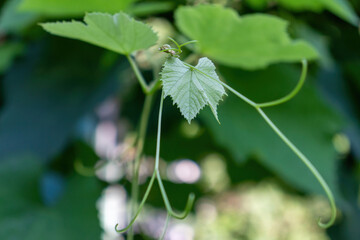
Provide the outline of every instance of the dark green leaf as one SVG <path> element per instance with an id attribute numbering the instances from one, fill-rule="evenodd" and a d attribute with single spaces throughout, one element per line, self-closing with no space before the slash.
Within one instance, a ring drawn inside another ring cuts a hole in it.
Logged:
<path id="1" fill-rule="evenodd" d="M 0 239 L 5 240 L 11 240 L 15 239 L 30 240 L 48 239 L 55 240 L 76 240 L 80 239 L 97 240 L 100 238 L 100 229 L 98 219 L 98 214 L 96 208 L 96 201 L 100 194 L 100 186 L 96 179 L 92 178 L 86 178 L 74 175 L 70 177 L 67 183 L 66 191 L 59 203 L 51 207 L 43 205 L 40 196 L 40 191 L 39 187 L 42 180 L 43 169 L 39 160 L 27 157 L 18 157 L 13 159 L 7 159 L 0 162 L 0 203 L 5 207 L 0 210 Z"/>
<path id="2" fill-rule="evenodd" d="M 356 26 L 358 25 L 358 21 L 359 19 L 355 12 L 350 5 L 347 0 L 288 0 L 274 0 L 276 1 L 270 0 L 245 0 L 249 5 L 256 9 L 263 9 L 268 5 L 276 3 L 291 10 L 296 11 L 301 11 L 308 10 L 312 11 L 319 12 L 323 10 L 327 10 L 330 11 L 341 18 Z"/>
<path id="3" fill-rule="evenodd" d="M 98 103 L 118 89 L 118 70 L 107 74 L 101 64 L 103 50 L 67 40 L 51 38 L 57 41 L 49 41 L 47 46 L 34 45 L 29 47 L 27 56 L 16 64 L 4 77 L 4 82 L 5 103 L 0 116 L 0 159 L 13 154 L 30 153 L 48 159 L 59 151 L 64 145 L 73 132 L 76 125 L 80 118 L 93 109 Z M 119 66 L 127 66 L 127 64 Z"/>

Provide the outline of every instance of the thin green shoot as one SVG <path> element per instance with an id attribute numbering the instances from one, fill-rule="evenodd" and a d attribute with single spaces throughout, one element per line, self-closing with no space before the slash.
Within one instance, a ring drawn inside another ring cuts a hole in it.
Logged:
<path id="1" fill-rule="evenodd" d="M 306 60 L 302 60 L 302 72 L 299 80 L 295 88 L 287 95 L 277 100 L 264 103 L 259 103 L 255 104 L 260 108 L 269 107 L 281 104 L 286 102 L 293 98 L 301 89 L 305 81 L 307 74 L 308 65 Z"/>
<path id="2" fill-rule="evenodd" d="M 190 67 L 194 70 L 197 71 L 205 76 L 213 79 L 217 81 L 234 94 L 241 99 L 256 109 L 261 116 L 272 129 L 283 141 L 302 161 L 312 173 L 316 178 L 324 190 L 327 196 L 330 203 L 331 211 L 331 215 L 330 220 L 326 223 L 322 223 L 320 218 L 318 222 L 318 225 L 323 228 L 327 228 L 334 224 L 336 219 L 337 211 L 335 201 L 333 194 L 328 185 L 315 167 L 307 157 L 286 137 L 276 126 L 270 119 L 263 111 L 260 107 L 265 107 L 274 106 L 283 103 L 292 99 L 300 90 L 305 80 L 307 71 L 307 61 L 303 59 L 302 63 L 302 67 L 303 67 L 299 82 L 293 91 L 289 94 L 281 99 L 265 103 L 258 104 L 243 95 L 223 82 L 216 79 L 186 63 L 183 63 Z"/>
<path id="3" fill-rule="evenodd" d="M 180 49 L 181 48 L 184 46 L 188 45 L 189 44 L 195 43 L 199 42 L 196 40 L 191 40 L 191 41 L 186 42 L 180 45 Z"/>
<path id="4" fill-rule="evenodd" d="M 181 54 L 182 52 L 182 47 L 187 45 L 190 44 L 198 42 L 197 40 L 192 40 L 184 43 L 180 45 L 177 41 L 170 37 L 167 38 L 172 41 L 177 47 L 177 50 L 176 48 L 172 48 L 159 51 L 162 52 L 164 52 L 169 50 L 173 50 L 178 52 L 178 54 Z"/>
<path id="5" fill-rule="evenodd" d="M 163 240 L 166 234 L 166 232 L 168 228 L 168 227 L 171 217 L 170 213 L 169 215 L 168 213 L 165 221 L 165 223 L 162 234 L 160 235 L 159 240 Z"/>
<path id="6" fill-rule="evenodd" d="M 162 94 L 160 104 L 159 114 L 158 127 L 157 136 L 156 153 L 155 164 L 153 174 L 150 181 L 143 198 L 134 216 L 126 228 L 118 229 L 118 224 L 115 225 L 115 230 L 120 233 L 125 232 L 132 227 L 144 206 L 150 193 L 154 183 L 155 177 L 157 180 L 160 188 L 164 203 L 169 215 L 177 219 L 183 219 L 187 217 L 190 212 L 193 205 L 195 198 L 195 194 L 191 193 L 188 198 L 185 209 L 182 213 L 176 213 L 172 208 L 161 179 L 159 168 L 160 156 L 160 149 L 161 127 L 164 95 L 163 91 Z"/>

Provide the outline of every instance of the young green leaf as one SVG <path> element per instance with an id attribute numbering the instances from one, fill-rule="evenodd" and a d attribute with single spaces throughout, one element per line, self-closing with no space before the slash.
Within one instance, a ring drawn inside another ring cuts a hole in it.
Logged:
<path id="1" fill-rule="evenodd" d="M 297 62 L 303 59 L 312 59 L 317 58 L 317 51 L 304 41 L 293 41 L 286 32 L 287 22 L 277 17 L 264 14 L 253 14 L 241 17 L 232 9 L 228 8 L 224 8 L 218 5 L 200 5 L 195 7 L 179 7 L 175 14 L 177 25 L 182 32 L 192 39 L 198 40 L 199 52 L 225 65 L 250 69 L 263 68 L 273 63 L 284 62 Z"/>
<path id="2" fill-rule="evenodd" d="M 165 96 L 171 96 L 173 102 L 177 104 L 182 114 L 188 121 L 190 123 L 204 106 L 209 105 L 217 121 L 219 122 L 217 115 L 217 106 L 222 97 L 225 93 L 223 86 L 217 81 L 220 81 L 216 73 L 214 64 L 206 57 L 200 59 L 198 63 L 195 67 L 189 65 L 174 57 L 170 57 L 165 63 L 161 75 Z"/>
<path id="3" fill-rule="evenodd" d="M 158 38 L 156 34 L 152 31 L 151 27 L 141 22 L 135 20 L 124 13 L 121 12 L 114 15 L 103 13 L 92 13 L 86 14 L 84 20 L 86 24 L 78 21 L 66 22 L 47 23 L 41 24 L 44 29 L 52 34 L 64 37 L 81 40 L 93 44 L 116 52 L 121 54 L 128 55 L 137 50 L 145 49 L 155 44 Z"/>

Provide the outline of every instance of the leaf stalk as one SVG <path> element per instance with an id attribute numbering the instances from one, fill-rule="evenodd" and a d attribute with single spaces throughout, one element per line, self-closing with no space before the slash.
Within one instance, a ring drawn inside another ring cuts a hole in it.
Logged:
<path id="1" fill-rule="evenodd" d="M 136 63 L 133 59 L 131 55 L 126 55 L 127 58 L 136 76 L 145 95 L 148 95 L 149 91 L 149 88 L 145 80 L 138 67 Z"/>

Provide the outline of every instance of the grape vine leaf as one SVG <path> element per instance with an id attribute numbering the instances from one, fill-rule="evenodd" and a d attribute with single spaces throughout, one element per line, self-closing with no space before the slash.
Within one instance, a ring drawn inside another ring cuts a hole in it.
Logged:
<path id="1" fill-rule="evenodd" d="M 124 13 L 121 12 L 113 15 L 102 13 L 89 13 L 85 15 L 84 20 L 86 24 L 78 21 L 49 23 L 44 23 L 40 25 L 47 31 L 55 35 L 84 41 L 113 51 L 121 54 L 128 55 L 137 50 L 145 49 L 155 44 L 158 38 L 155 32 L 151 28 L 151 27 L 141 22 L 135 20 Z"/>
<path id="2" fill-rule="evenodd" d="M 197 51 L 225 65 L 250 69 L 263 68 L 273 63 L 282 62 L 297 62 L 303 59 L 314 59 L 318 57 L 316 50 L 304 41 L 292 41 L 286 31 L 287 22 L 277 17 L 264 14 L 253 14 L 242 17 L 239 16 L 235 10 L 222 7 L 218 5 L 199 5 L 195 7 L 180 7 L 175 13 L 176 23 L 180 30 L 190 38 L 198 40 L 199 49 Z"/>
<path id="3" fill-rule="evenodd" d="M 209 105 L 215 118 L 219 122 L 217 114 L 217 106 L 223 95 L 226 94 L 224 88 L 219 82 L 220 81 L 216 73 L 214 64 L 206 57 L 199 59 L 198 64 L 194 67 L 183 62 L 177 58 L 171 56 L 165 63 L 161 75 L 165 97 L 170 95 L 173 100 L 174 104 L 176 103 L 182 114 L 187 120 L 190 123 L 204 106 Z"/>
<path id="4" fill-rule="evenodd" d="M 50 16 L 80 16 L 87 12 L 97 11 L 102 12 L 116 13 L 121 10 L 125 10 L 134 0 L 78 0 L 24 0 L 21 4 L 19 8 L 21 11 L 34 12 L 45 15 Z"/>
<path id="5" fill-rule="evenodd" d="M 347 21 L 355 26 L 357 26 L 359 19 L 355 12 L 352 8 L 347 0 L 303 0 L 299 1 L 289 0 L 275 0 L 277 1 L 269 0 L 246 0 L 246 3 L 251 7 L 257 10 L 261 10 L 265 8 L 271 3 L 276 3 L 283 7 L 293 11 L 303 11 L 308 10 L 316 12 L 320 12 L 323 10 L 328 10 L 339 17 Z"/>

